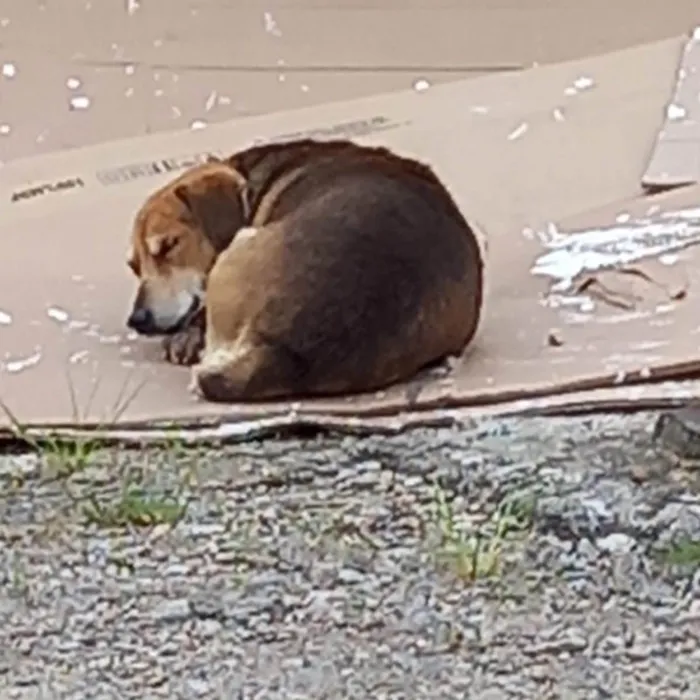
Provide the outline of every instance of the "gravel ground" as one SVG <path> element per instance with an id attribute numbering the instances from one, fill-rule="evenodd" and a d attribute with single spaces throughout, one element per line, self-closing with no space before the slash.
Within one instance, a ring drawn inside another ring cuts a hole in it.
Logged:
<path id="1" fill-rule="evenodd" d="M 700 497 L 695 473 L 655 450 L 651 440 L 652 415 L 568 419 L 487 420 L 463 429 L 416 430 L 390 438 L 315 438 L 254 443 L 209 452 L 176 450 L 83 452 L 59 463 L 57 453 L 0 457 L 0 698 L 379 698 L 570 698 L 698 698 L 693 686 L 700 670 L 700 570 Z"/>

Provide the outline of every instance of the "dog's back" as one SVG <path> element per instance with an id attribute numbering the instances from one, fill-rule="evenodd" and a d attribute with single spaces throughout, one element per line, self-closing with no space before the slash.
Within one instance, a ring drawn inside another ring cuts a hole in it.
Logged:
<path id="1" fill-rule="evenodd" d="M 424 367 L 463 350 L 475 334 L 481 314 L 483 278 L 481 252 L 475 236 L 446 189 L 427 166 L 395 156 L 385 149 L 365 149 L 345 141 L 327 145 L 300 141 L 306 151 L 280 148 L 279 153 L 255 154 L 268 167 L 258 168 L 258 178 L 271 177 L 256 194 L 253 219 L 257 233 L 234 243 L 218 258 L 207 285 L 208 335 L 204 360 L 196 372 L 201 391 L 209 400 L 233 400 L 362 392 L 375 390 L 411 376 Z"/>

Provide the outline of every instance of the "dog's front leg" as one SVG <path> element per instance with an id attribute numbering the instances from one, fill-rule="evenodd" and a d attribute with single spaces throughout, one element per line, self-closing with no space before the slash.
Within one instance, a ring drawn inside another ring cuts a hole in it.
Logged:
<path id="1" fill-rule="evenodd" d="M 189 321 L 183 329 L 172 335 L 166 337 L 163 341 L 163 349 L 166 360 L 174 364 L 190 366 L 198 363 L 205 343 L 205 336 L 206 320 L 205 309 L 201 308 Z"/>

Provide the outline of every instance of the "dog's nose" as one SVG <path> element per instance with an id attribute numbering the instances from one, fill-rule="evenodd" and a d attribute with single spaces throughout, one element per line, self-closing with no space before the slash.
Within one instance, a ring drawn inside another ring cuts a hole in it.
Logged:
<path id="1" fill-rule="evenodd" d="M 154 329 L 154 317 L 150 310 L 141 307 L 133 310 L 127 321 L 127 326 L 137 332 L 144 334 L 152 333 Z"/>

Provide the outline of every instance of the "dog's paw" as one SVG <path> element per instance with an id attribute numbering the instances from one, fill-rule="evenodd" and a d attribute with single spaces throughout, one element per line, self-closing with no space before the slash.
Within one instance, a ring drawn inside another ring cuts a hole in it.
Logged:
<path id="1" fill-rule="evenodd" d="M 163 350 L 165 358 L 169 363 L 180 365 L 190 366 L 199 362 L 204 345 L 204 330 L 200 327 L 196 325 L 192 325 L 181 331 L 165 338 L 163 342 Z"/>

